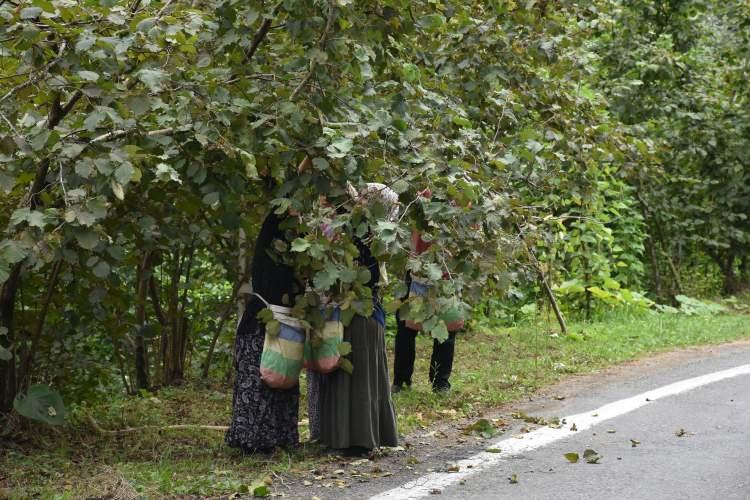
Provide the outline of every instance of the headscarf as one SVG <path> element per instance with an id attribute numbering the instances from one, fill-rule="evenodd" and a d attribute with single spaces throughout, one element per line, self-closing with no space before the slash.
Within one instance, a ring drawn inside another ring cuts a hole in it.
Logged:
<path id="1" fill-rule="evenodd" d="M 400 211 L 399 201 L 397 193 L 383 183 L 367 183 L 358 190 L 348 181 L 346 190 L 353 200 L 366 204 L 375 201 L 382 203 L 389 209 L 388 218 L 389 221 L 395 221 Z"/>

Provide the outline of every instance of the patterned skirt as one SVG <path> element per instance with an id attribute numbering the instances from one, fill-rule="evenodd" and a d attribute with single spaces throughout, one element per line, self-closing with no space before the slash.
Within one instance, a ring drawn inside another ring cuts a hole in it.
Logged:
<path id="1" fill-rule="evenodd" d="M 254 311 L 246 310 L 238 328 L 235 349 L 235 359 L 236 379 L 234 387 L 231 424 L 225 436 L 225 441 L 229 446 L 241 449 L 244 453 L 266 452 L 278 447 L 290 448 L 298 445 L 299 386 L 288 390 L 271 389 L 260 378 L 260 362 L 265 336 L 265 325 L 254 318 Z"/>

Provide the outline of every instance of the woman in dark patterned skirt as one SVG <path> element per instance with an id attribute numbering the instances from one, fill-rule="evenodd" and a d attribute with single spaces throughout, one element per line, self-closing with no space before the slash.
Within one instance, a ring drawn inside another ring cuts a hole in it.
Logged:
<path id="1" fill-rule="evenodd" d="M 265 305 L 261 299 L 253 295 L 245 310 L 237 330 L 235 349 L 236 382 L 234 387 L 231 424 L 225 436 L 226 443 L 247 453 L 270 451 L 277 447 L 289 448 L 298 445 L 299 387 L 286 390 L 271 389 L 260 378 L 260 362 L 265 336 L 265 324 L 255 317 Z M 304 288 L 296 281 L 292 268 L 284 264 L 274 250 L 273 240 L 284 240 L 280 217 L 271 212 L 265 219 L 256 243 L 252 264 L 252 277 L 253 291 L 271 304 L 288 305 L 293 303 L 295 295 L 302 293 Z"/>

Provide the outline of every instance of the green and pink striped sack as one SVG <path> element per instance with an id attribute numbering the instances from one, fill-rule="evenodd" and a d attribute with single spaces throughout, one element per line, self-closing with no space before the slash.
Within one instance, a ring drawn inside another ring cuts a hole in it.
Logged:
<path id="1" fill-rule="evenodd" d="M 314 371 L 321 373 L 331 373 L 339 367 L 342 351 L 344 326 L 341 320 L 341 311 L 339 307 L 328 307 L 321 311 L 326 316 L 323 329 L 311 333 L 309 340 L 305 345 L 304 358 L 304 366 Z"/>
<path id="2" fill-rule="evenodd" d="M 273 322 L 266 323 L 266 331 L 260 365 L 261 378 L 265 384 L 274 389 L 289 389 L 299 385 L 299 377 L 303 364 L 306 335 L 305 329 L 300 320 L 292 316 L 291 309 L 287 307 L 271 305 L 266 303 L 268 309 L 273 313 Z"/>

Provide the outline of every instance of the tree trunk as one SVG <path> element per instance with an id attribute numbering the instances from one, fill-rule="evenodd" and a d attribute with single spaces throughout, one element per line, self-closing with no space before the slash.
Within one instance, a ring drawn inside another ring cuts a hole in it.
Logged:
<path id="1" fill-rule="evenodd" d="M 184 379 L 184 370 L 186 353 L 188 326 L 186 316 L 188 293 L 188 287 L 191 277 L 195 248 L 192 242 L 183 257 L 179 248 L 175 253 L 175 257 L 170 276 L 170 283 L 168 295 L 168 329 L 163 333 L 167 336 L 165 349 L 162 358 L 164 376 L 163 382 L 166 386 L 178 383 Z M 180 296 L 180 282 L 184 273 L 185 283 Z"/>
<path id="2" fill-rule="evenodd" d="M 725 295 L 732 295 L 738 292 L 739 285 L 735 268 L 735 261 L 736 255 L 734 249 L 730 248 L 722 257 L 720 265 L 723 273 L 723 286 L 722 293 Z"/>
<path id="3" fill-rule="evenodd" d="M 144 336 L 146 325 L 146 298 L 149 278 L 147 274 L 149 266 L 150 252 L 146 252 L 137 270 L 136 299 L 136 324 L 138 328 L 135 338 L 136 389 L 149 389 L 150 385 L 149 376 L 149 370 L 147 346 Z"/>
<path id="4" fill-rule="evenodd" d="M 13 343 L 15 339 L 13 319 L 15 308 L 16 297 L 19 285 L 22 265 L 18 262 L 12 269 L 9 277 L 0 290 L 0 327 L 7 329 L 6 335 L 0 335 L 0 345 L 5 348 L 15 353 Z M 15 355 L 9 361 L 0 360 L 0 413 L 7 413 L 11 411 L 17 391 L 16 368 Z"/>
<path id="5" fill-rule="evenodd" d="M 740 263 L 740 289 L 747 289 L 750 285 L 750 255 L 746 254 L 742 256 Z"/>
<path id="6" fill-rule="evenodd" d="M 21 370 L 18 376 L 20 382 L 19 387 L 19 391 L 25 391 L 28 387 L 30 383 L 34 357 L 41 337 L 49 308 L 55 293 L 60 272 L 62 268 L 63 262 L 62 258 L 54 263 L 48 279 L 46 295 L 41 309 L 37 315 L 34 329 L 32 333 L 30 348 L 24 359 Z"/>

